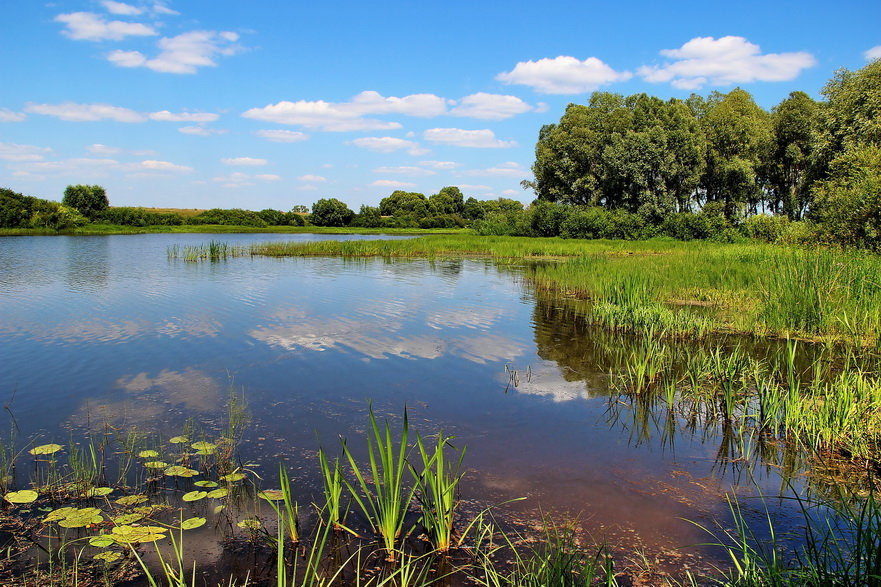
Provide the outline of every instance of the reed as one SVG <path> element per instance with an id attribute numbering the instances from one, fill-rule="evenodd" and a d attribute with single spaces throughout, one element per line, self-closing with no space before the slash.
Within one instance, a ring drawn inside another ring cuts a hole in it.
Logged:
<path id="1" fill-rule="evenodd" d="M 335 458 L 332 465 L 328 461 L 325 451 L 319 448 L 319 466 L 321 471 L 324 500 L 324 506 L 320 509 L 325 515 L 328 523 L 335 529 L 339 529 L 343 527 L 342 498 L 342 492 L 344 484 L 341 464 L 338 458 Z"/>
<path id="2" fill-rule="evenodd" d="M 462 464 L 465 454 L 465 449 L 459 451 L 458 460 L 449 461 L 445 451 L 449 448 L 455 450 L 450 443 L 453 437 L 445 437 L 442 433 L 438 435 L 432 451 L 427 450 L 421 436 L 417 434 L 417 445 L 422 467 L 418 473 L 412 466 L 410 467 L 415 479 L 422 514 L 421 521 L 435 550 L 446 553 L 452 544 L 454 520 L 458 498 L 457 489 L 463 475 Z"/>

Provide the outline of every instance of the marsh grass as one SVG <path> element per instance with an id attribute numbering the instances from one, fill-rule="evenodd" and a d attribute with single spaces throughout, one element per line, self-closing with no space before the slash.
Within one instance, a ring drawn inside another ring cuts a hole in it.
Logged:
<path id="1" fill-rule="evenodd" d="M 463 476 L 462 465 L 466 449 L 459 451 L 458 459 L 450 461 L 447 455 L 447 449 L 455 450 L 451 444 L 452 438 L 439 433 L 432 450 L 428 450 L 421 436 L 417 434 L 417 447 L 421 462 L 421 471 L 417 471 L 414 467 L 410 467 L 418 489 L 418 497 L 422 511 L 421 521 L 435 550 L 446 553 L 452 545 L 454 522 L 458 498 L 458 486 Z"/>

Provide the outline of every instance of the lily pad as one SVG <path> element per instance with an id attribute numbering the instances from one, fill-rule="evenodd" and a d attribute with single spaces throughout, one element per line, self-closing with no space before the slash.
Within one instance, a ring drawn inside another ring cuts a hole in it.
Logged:
<path id="1" fill-rule="evenodd" d="M 50 512 L 43 518 L 43 522 L 47 522 L 58 521 L 65 518 L 76 511 L 76 508 L 72 507 L 61 507 Z"/>
<path id="2" fill-rule="evenodd" d="M 215 515 L 218 514 L 225 509 L 226 506 L 222 504 L 214 507 L 213 512 Z"/>
<path id="3" fill-rule="evenodd" d="M 87 497 L 99 497 L 108 495 L 113 492 L 113 488 L 109 487 L 92 487 L 83 494 Z"/>
<path id="4" fill-rule="evenodd" d="M 110 537 L 106 535 L 100 535 L 91 537 L 88 542 L 90 546 L 98 548 L 105 548 L 115 544 L 115 541 Z"/>
<path id="5" fill-rule="evenodd" d="M 280 501 L 284 499 L 284 494 L 281 490 L 272 489 L 260 491 L 257 495 L 262 498 L 271 501 Z"/>
<path id="6" fill-rule="evenodd" d="M 188 478 L 197 475 L 198 471 L 182 466 L 178 465 L 174 465 L 165 469 L 164 471 L 166 475 L 173 476 L 187 477 Z"/>
<path id="7" fill-rule="evenodd" d="M 176 436 L 169 439 L 169 442 L 173 444 L 180 444 L 184 443 L 189 442 L 189 437 L 185 436 L 186 435 L 182 435 L 180 436 Z"/>
<path id="8" fill-rule="evenodd" d="M 214 488 L 218 487 L 218 483 L 214 481 L 206 480 L 195 481 L 194 484 L 195 486 L 209 488 Z"/>
<path id="9" fill-rule="evenodd" d="M 148 498 L 146 495 L 136 494 L 123 497 L 116 500 L 116 503 L 123 506 L 130 506 L 135 505 L 146 502 Z"/>
<path id="10" fill-rule="evenodd" d="M 197 501 L 203 499 L 207 497 L 208 493 L 204 491 L 200 491 L 192 491 L 187 493 L 182 496 L 182 500 L 189 502 Z"/>
<path id="11" fill-rule="evenodd" d="M 206 523 L 206 519 L 202 517 L 193 517 L 185 520 L 181 523 L 181 530 L 187 530 L 194 529 L 202 526 Z"/>
<path id="12" fill-rule="evenodd" d="M 201 452 L 206 451 L 214 452 L 217 446 L 216 444 L 211 443 L 203 441 L 192 443 L 191 447 L 196 450 Z"/>
<path id="13" fill-rule="evenodd" d="M 50 455 L 62 450 L 62 446 L 58 444 L 46 444 L 35 447 L 28 452 L 33 455 Z"/>
<path id="14" fill-rule="evenodd" d="M 144 463 L 144 466 L 148 468 L 163 469 L 169 466 L 169 464 L 163 461 L 149 461 Z"/>
<path id="15" fill-rule="evenodd" d="M 125 514 L 115 517 L 112 521 L 117 525 L 125 525 L 134 523 L 139 521 L 144 518 L 144 515 L 139 513 L 128 513 L 130 514 Z"/>
<path id="16" fill-rule="evenodd" d="M 207 493 L 207 497 L 214 499 L 219 499 L 223 498 L 227 496 L 229 492 L 227 488 L 218 488 Z"/>
<path id="17" fill-rule="evenodd" d="M 166 537 L 167 528 L 157 526 L 140 526 L 125 525 L 112 528 L 111 533 L 112 538 L 120 543 L 129 544 L 149 542 L 154 542 L 162 539 Z"/>
<path id="18" fill-rule="evenodd" d="M 234 472 L 221 477 L 221 480 L 229 482 L 234 482 L 239 481 L 245 478 L 245 474 L 240 472 Z"/>
<path id="19" fill-rule="evenodd" d="M 122 556 L 121 552 L 107 551 L 95 555 L 92 559 L 102 560 L 107 563 L 111 563 L 119 560 Z"/>
<path id="20" fill-rule="evenodd" d="M 77 528 L 86 527 L 94 524 L 98 524 L 104 521 L 101 511 L 97 508 L 81 508 L 69 513 L 62 519 L 57 522 L 59 526 L 67 528 Z"/>
<path id="21" fill-rule="evenodd" d="M 138 453 L 138 456 L 142 458 L 154 458 L 159 456 L 159 453 L 155 450 L 143 450 Z"/>
<path id="22" fill-rule="evenodd" d="M 259 530 L 261 527 L 261 523 L 259 520 L 252 518 L 248 518 L 238 522 L 237 526 L 244 529 L 255 530 Z"/>
<path id="23" fill-rule="evenodd" d="M 33 503 L 38 497 L 38 492 L 31 490 L 19 490 L 21 491 L 7 492 L 4 497 L 8 502 L 18 504 Z"/>

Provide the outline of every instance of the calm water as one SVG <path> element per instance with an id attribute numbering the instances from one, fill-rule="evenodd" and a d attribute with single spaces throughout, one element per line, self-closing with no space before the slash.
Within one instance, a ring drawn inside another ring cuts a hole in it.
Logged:
<path id="1" fill-rule="evenodd" d="M 726 513 L 725 492 L 740 482 L 746 493 L 776 495 L 782 482 L 772 469 L 759 468 L 748 484 L 741 468 L 718 458 L 725 445 L 719 431 L 688 430 L 684 424 L 638 413 L 623 402 L 610 399 L 608 367 L 602 357 L 626 342 L 588 327 L 563 301 L 537 297 L 514 270 L 478 260 L 424 261 L 241 258 L 219 263 L 168 261 L 165 248 L 173 244 L 198 244 L 213 239 L 239 244 L 255 241 L 369 237 L 250 235 L 143 235 L 98 237 L 28 237 L 0 239 L 0 400 L 14 417 L 24 439 L 65 442 L 76 431 L 111 421 L 176 435 L 188 417 L 210 428 L 220 419 L 230 388 L 244 394 L 254 417 L 244 443 L 245 458 L 261 465 L 268 480 L 280 459 L 288 463 L 302 500 L 309 501 L 319 483 L 315 453 L 320 445 L 335 451 L 339 434 L 354 440 L 363 434 L 369 401 L 379 415 L 398 421 L 406 404 L 414 429 L 426 434 L 443 430 L 468 447 L 463 492 L 476 508 L 522 496 L 529 499 L 500 508 L 507 515 L 528 521 L 547 511 L 575 516 L 595 536 L 652 553 L 706 541 L 707 536 L 679 516 L 705 523 Z M 794 509 L 771 499 L 772 514 L 785 522 Z M 511 385 L 511 370 L 517 371 L 518 386 Z"/>

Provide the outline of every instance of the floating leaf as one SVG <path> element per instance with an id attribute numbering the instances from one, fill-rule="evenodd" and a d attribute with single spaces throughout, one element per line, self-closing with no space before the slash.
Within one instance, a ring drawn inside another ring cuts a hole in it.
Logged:
<path id="1" fill-rule="evenodd" d="M 220 513 L 226 506 L 222 504 L 214 507 L 213 512 L 215 515 Z"/>
<path id="2" fill-rule="evenodd" d="M 194 484 L 195 486 L 209 488 L 213 488 L 218 487 L 218 483 L 214 481 L 206 480 L 195 481 Z"/>
<path id="3" fill-rule="evenodd" d="M 111 563 L 119 560 L 122 556 L 122 554 L 118 552 L 107 551 L 98 554 L 93 557 L 93 559 L 102 560 L 107 563 Z M 111 543 L 114 541 L 110 541 Z"/>
<path id="4" fill-rule="evenodd" d="M 203 441 L 192 443 L 191 447 L 198 451 L 212 451 L 212 452 L 216 449 L 217 445 L 215 444 Z"/>
<path id="5" fill-rule="evenodd" d="M 21 490 L 12 492 L 6 493 L 4 497 L 10 503 L 22 504 L 34 502 L 38 497 L 38 492 L 31 490 Z"/>
<path id="6" fill-rule="evenodd" d="M 142 458 L 154 458 L 159 456 L 159 453 L 155 450 L 143 450 L 138 453 L 138 456 Z"/>
<path id="7" fill-rule="evenodd" d="M 65 518 L 76 511 L 76 508 L 72 507 L 63 507 L 52 511 L 46 516 L 44 517 L 43 522 L 48 522 L 57 521 Z"/>
<path id="8" fill-rule="evenodd" d="M 84 495 L 87 497 L 97 497 L 104 496 L 108 495 L 113 492 L 113 488 L 109 487 L 94 487 L 86 491 Z"/>
<path id="9" fill-rule="evenodd" d="M 197 475 L 198 471 L 184 467 L 179 465 L 175 465 L 165 469 L 164 471 L 166 475 L 173 476 L 187 477 L 188 478 Z"/>
<path id="10" fill-rule="evenodd" d="M 253 518 L 250 518 L 239 521 L 237 524 L 238 527 L 245 529 L 253 530 L 257 530 L 261 528 L 261 524 L 259 520 Z"/>
<path id="11" fill-rule="evenodd" d="M 202 517 L 193 517 L 185 520 L 181 523 L 181 530 L 187 530 L 194 529 L 202 526 L 206 523 L 206 519 Z"/>
<path id="12" fill-rule="evenodd" d="M 112 521 L 117 525 L 125 525 L 134 523 L 139 521 L 144 518 L 144 515 L 139 513 L 128 513 L 130 514 L 125 514 L 115 517 Z"/>
<path id="13" fill-rule="evenodd" d="M 271 501 L 280 501 L 284 499 L 284 493 L 280 490 L 271 489 L 267 490 L 260 491 L 257 495 L 262 498 Z"/>
<path id="14" fill-rule="evenodd" d="M 116 543 L 112 538 L 106 535 L 100 535 L 91 537 L 88 542 L 91 546 L 99 548 L 105 548 Z"/>
<path id="15" fill-rule="evenodd" d="M 116 500 L 117 504 L 125 506 L 130 506 L 139 504 L 147 501 L 147 496 L 145 495 L 135 494 L 137 495 L 133 495 L 122 497 Z"/>
<path id="16" fill-rule="evenodd" d="M 239 481 L 245 478 L 244 474 L 240 472 L 234 472 L 221 477 L 221 480 L 229 482 L 234 482 Z"/>
<path id="17" fill-rule="evenodd" d="M 63 446 L 56 444 L 46 444 L 35 447 L 28 452 L 33 455 L 50 455 L 62 450 Z"/>
<path id="18" fill-rule="evenodd" d="M 189 442 L 189 437 L 182 435 L 180 436 L 176 436 L 169 439 L 169 442 L 173 444 L 180 444 L 184 443 Z"/>
<path id="19" fill-rule="evenodd" d="M 196 501 L 203 499 L 207 497 L 208 493 L 204 491 L 200 491 L 192 491 L 187 493 L 182 496 L 183 501 L 191 502 Z"/>
<path id="20" fill-rule="evenodd" d="M 228 488 L 218 488 L 207 493 L 207 497 L 214 499 L 220 499 L 226 497 L 228 494 Z"/>
<path id="21" fill-rule="evenodd" d="M 147 505 L 149 506 L 143 506 L 134 508 L 133 513 L 139 514 L 143 516 L 147 516 L 151 515 L 155 511 L 163 508 L 160 506 Z"/>
<path id="22" fill-rule="evenodd" d="M 115 527 L 111 530 L 113 539 L 118 542 L 128 544 L 149 542 L 153 542 L 165 538 L 166 528 L 157 526 L 138 526 L 124 525 Z"/>
<path id="23" fill-rule="evenodd" d="M 165 462 L 161 461 L 150 461 L 144 463 L 144 466 L 148 468 L 163 469 L 169 466 L 169 464 Z"/>
<path id="24" fill-rule="evenodd" d="M 103 522 L 104 520 L 98 508 L 82 508 L 70 513 L 57 522 L 59 526 L 67 528 L 79 528 Z"/>

